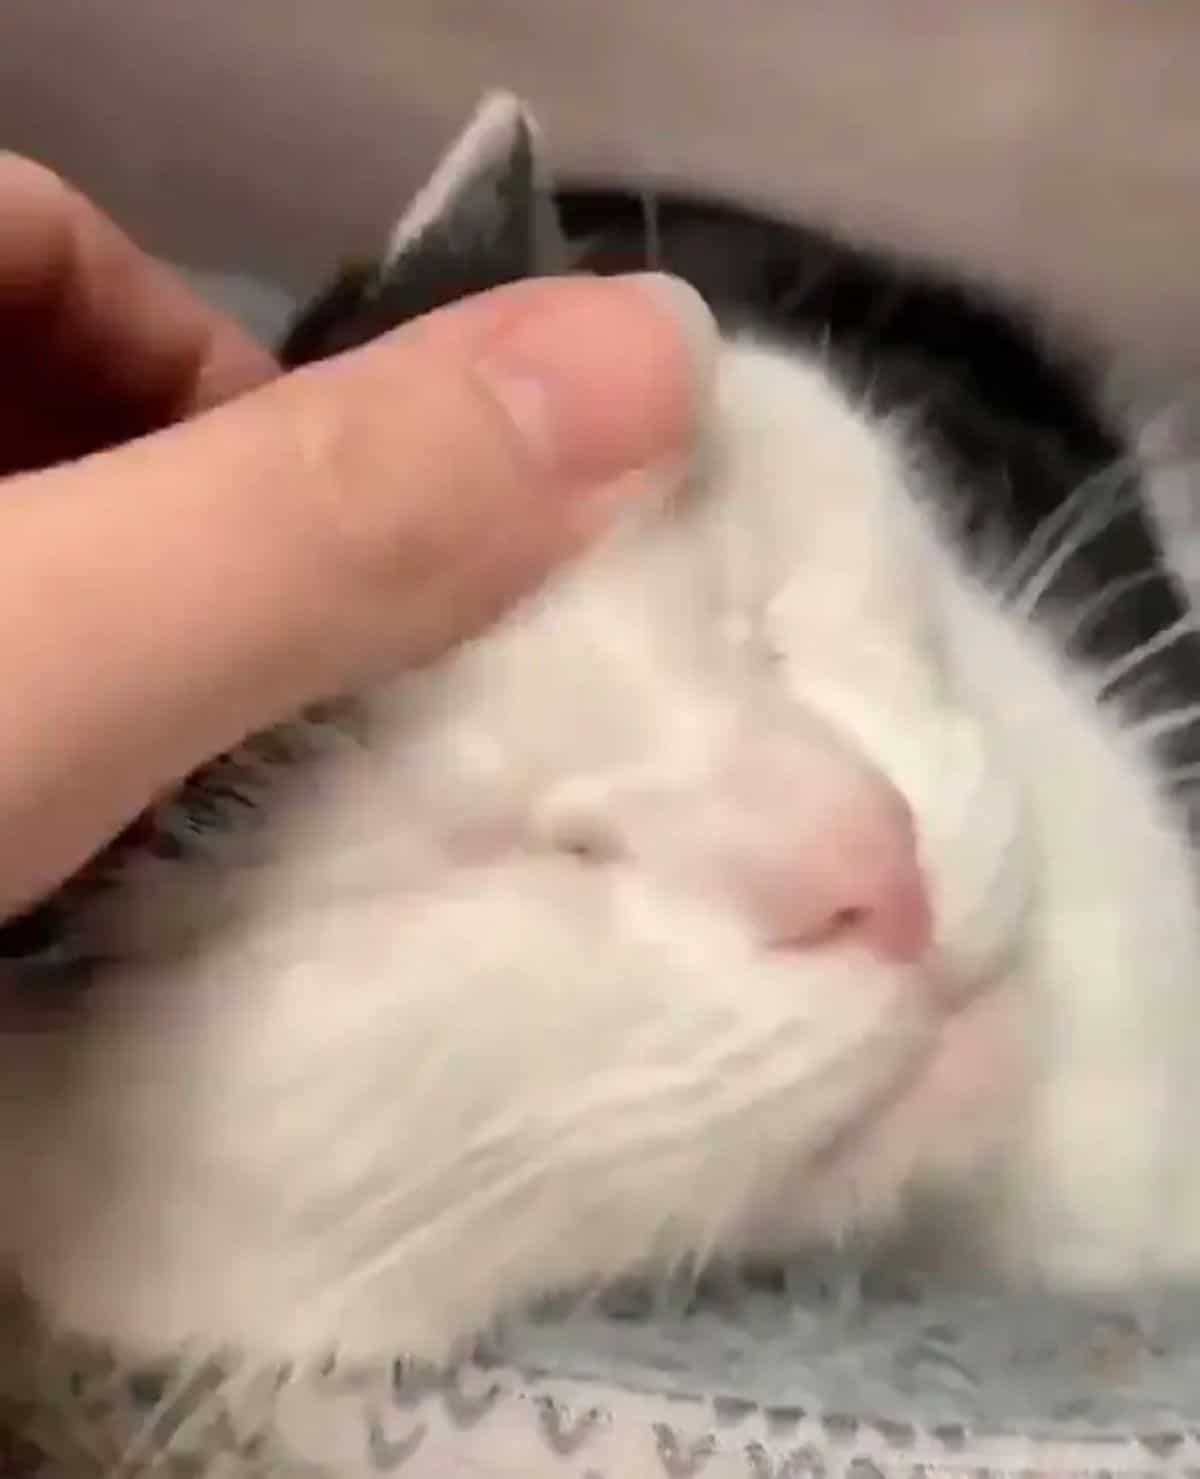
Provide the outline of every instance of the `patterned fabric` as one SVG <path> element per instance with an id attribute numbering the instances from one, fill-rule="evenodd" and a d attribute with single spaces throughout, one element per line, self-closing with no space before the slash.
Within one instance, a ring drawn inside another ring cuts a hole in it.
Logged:
<path id="1" fill-rule="evenodd" d="M 362 1479 L 383 1475 L 435 1479 L 459 1475 L 559 1479 L 992 1479 L 1175 1475 L 1200 1479 L 1200 1436 L 1194 1424 L 1155 1422 L 1126 1433 L 1065 1423 L 1061 1433 L 1019 1433 L 1016 1429 L 907 1418 L 904 1392 L 891 1392 L 892 1415 L 869 1415 L 800 1401 L 809 1372 L 802 1354 L 786 1375 L 796 1395 L 788 1404 L 767 1404 L 721 1392 L 641 1389 L 642 1371 L 632 1363 L 621 1381 L 587 1381 L 486 1359 L 445 1375 L 403 1360 L 368 1368 L 335 1363 L 252 1373 L 232 1361 L 177 1362 L 159 1367 L 124 1367 L 96 1350 L 62 1346 L 36 1363 L 37 1408 L 8 1406 L 22 1434 L 0 1448 L 3 1475 L 98 1479 Z M 1136 1343 L 1126 1329 L 1093 1349 L 1088 1359 L 1111 1371 L 1131 1360 Z M 1027 1377 L 1049 1357 L 1036 1354 Z"/>
<path id="2" fill-rule="evenodd" d="M 1176 1475 L 1200 1479 L 1200 1353 L 1193 1338 L 1177 1342 L 1130 1317 L 1011 1309 L 863 1301 L 851 1313 L 843 1290 L 822 1309 L 777 1292 L 754 1292 L 740 1312 L 703 1305 L 675 1313 L 647 1304 L 644 1319 L 594 1312 L 523 1322 L 472 1361 L 445 1374 L 403 1359 L 367 1367 L 331 1362 L 253 1371 L 232 1359 L 199 1359 L 130 1366 L 97 1349 L 63 1342 L 21 1355 L 21 1384 L 0 1407 L 19 1436 L 0 1448 L 0 1473 L 70 1479 L 362 1479 L 383 1475 L 430 1479 L 469 1474 L 484 1479 L 826 1479 L 1055 1479 Z M 1162 1398 L 1173 1388 L 1187 1389 L 1190 1418 L 1171 1417 Z M 996 1411 L 1015 1398 L 1026 1405 L 1025 1425 L 997 1420 Z M 962 1328 L 936 1318 L 967 1315 Z"/>

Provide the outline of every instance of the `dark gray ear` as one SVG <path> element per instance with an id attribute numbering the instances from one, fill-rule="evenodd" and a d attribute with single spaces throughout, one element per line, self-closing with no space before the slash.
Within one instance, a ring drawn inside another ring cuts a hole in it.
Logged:
<path id="1" fill-rule="evenodd" d="M 541 154 L 538 131 L 525 105 L 509 94 L 496 93 L 486 97 L 461 135 L 394 228 L 380 264 L 348 269 L 299 315 L 285 339 L 280 356 L 287 366 L 314 360 L 359 345 L 417 316 L 481 291 L 532 276 L 554 274 L 566 270 L 568 255 Z"/>

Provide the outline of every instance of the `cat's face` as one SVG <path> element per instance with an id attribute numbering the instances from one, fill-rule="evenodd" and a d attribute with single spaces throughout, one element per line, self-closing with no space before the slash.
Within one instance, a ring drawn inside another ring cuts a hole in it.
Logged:
<path id="1" fill-rule="evenodd" d="M 1004 663 L 988 649 L 991 619 L 923 520 L 901 450 L 815 366 L 747 342 L 727 345 L 720 373 L 720 426 L 675 500 L 635 511 L 609 541 L 498 629 L 440 667 L 373 697 L 369 754 L 336 797 L 346 846 L 290 844 L 316 907 L 393 888 L 390 914 L 376 943 L 404 974 L 403 998 L 454 998 L 516 1078 L 539 1075 L 549 1101 L 584 1085 L 617 1116 L 630 1080 L 685 1079 L 727 1112 L 748 1153 L 788 1164 L 799 1194 L 787 1231 L 839 1232 L 888 1210 L 914 1174 L 981 1154 L 978 1119 L 992 1125 L 1015 1024 L 1001 1020 L 1019 993 L 1035 864 L 1011 759 L 959 676 L 963 640 L 946 629 L 979 613 L 972 661 Z M 579 962 L 561 978 L 563 950 Z"/>

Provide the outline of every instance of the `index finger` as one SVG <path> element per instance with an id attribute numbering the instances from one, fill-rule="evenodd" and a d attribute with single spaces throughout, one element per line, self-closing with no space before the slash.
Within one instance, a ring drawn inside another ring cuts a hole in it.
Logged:
<path id="1" fill-rule="evenodd" d="M 20 156 L 0 152 L 0 320 L 5 353 L 39 360 L 39 369 L 102 404 L 108 401 L 151 430 L 223 401 L 270 378 L 277 371 L 273 359 L 236 322 L 207 306 L 171 269 L 142 250 L 96 206 L 52 172 Z"/>

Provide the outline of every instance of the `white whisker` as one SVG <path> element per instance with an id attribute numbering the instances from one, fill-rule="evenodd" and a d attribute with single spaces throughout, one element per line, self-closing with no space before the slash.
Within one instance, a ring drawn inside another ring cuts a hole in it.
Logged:
<path id="1" fill-rule="evenodd" d="M 1019 589 L 1056 547 L 1059 536 L 1077 515 L 1078 507 L 1090 494 L 1097 483 L 1107 483 L 1111 492 L 1111 469 L 1083 480 L 1066 500 L 1040 521 L 1025 544 L 1012 561 L 1008 575 L 1010 585 Z"/>
<path id="2" fill-rule="evenodd" d="M 1105 670 L 1102 679 L 1102 690 L 1107 691 L 1116 685 L 1148 659 L 1168 649 L 1177 642 L 1196 633 L 1196 623 L 1192 614 L 1188 613 L 1160 631 L 1154 636 L 1131 650 Z"/>
<path id="3" fill-rule="evenodd" d="M 219 1407 L 225 1396 L 226 1376 L 211 1360 L 203 1359 L 194 1363 L 186 1362 L 138 1427 L 110 1471 L 111 1479 L 135 1479 L 140 1473 L 153 1472 L 159 1460 L 168 1454 L 182 1430 L 204 1420 Z M 180 1402 L 189 1400 L 194 1395 L 200 1399 L 172 1425 L 165 1425 L 163 1420 Z"/>
<path id="4" fill-rule="evenodd" d="M 646 268 L 650 271 L 658 271 L 663 265 L 658 196 L 653 189 L 648 187 L 641 192 L 641 200 L 643 216 Z"/>
<path id="5" fill-rule="evenodd" d="M 1152 743 L 1167 737 L 1200 721 L 1200 704 L 1190 704 L 1177 709 L 1153 715 L 1134 726 L 1134 733 Z"/>
<path id="6" fill-rule="evenodd" d="M 1066 501 L 1038 526 L 1008 571 L 1004 599 L 1012 604 L 1026 617 L 1032 613 L 1070 560 L 1120 515 L 1137 491 L 1125 471 L 1118 466 L 1084 480 Z"/>
<path id="7" fill-rule="evenodd" d="M 778 311 L 784 314 L 801 309 L 823 285 L 832 272 L 828 262 L 821 261 L 815 267 L 811 266 L 794 280 L 791 286 L 780 295 L 775 305 Z"/>
<path id="8" fill-rule="evenodd" d="M 1156 566 L 1108 583 L 1092 597 L 1075 608 L 1076 621 L 1063 633 L 1063 639 L 1068 645 L 1074 642 L 1092 622 L 1107 612 L 1117 601 L 1137 588 L 1161 577 L 1162 571 Z"/>

